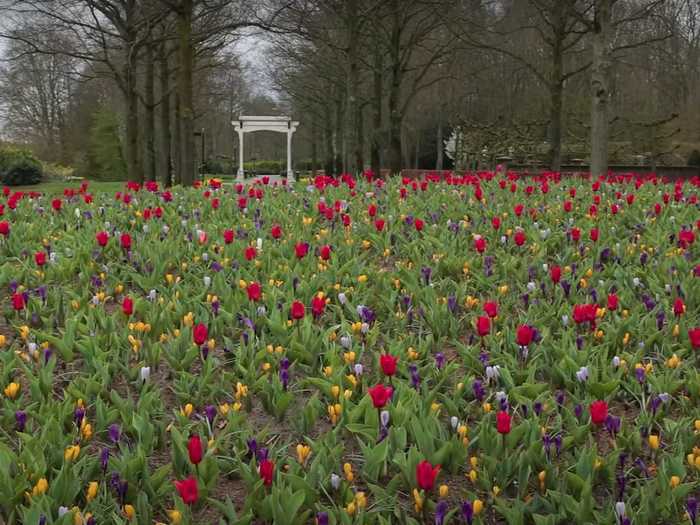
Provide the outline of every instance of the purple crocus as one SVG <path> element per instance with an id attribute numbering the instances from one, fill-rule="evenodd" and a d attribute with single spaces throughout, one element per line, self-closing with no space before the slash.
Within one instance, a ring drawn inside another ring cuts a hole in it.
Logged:
<path id="1" fill-rule="evenodd" d="M 461 510 L 462 516 L 467 525 L 472 525 L 474 512 L 472 503 L 469 501 L 464 501 L 461 506 Z"/>
<path id="2" fill-rule="evenodd" d="M 318 512 L 316 516 L 316 521 L 317 525 L 328 525 L 329 523 L 329 517 L 327 512 Z"/>
<path id="3" fill-rule="evenodd" d="M 435 525 L 443 525 L 445 517 L 448 511 L 448 504 L 446 500 L 442 500 L 436 505 L 435 521 Z"/>
<path id="4" fill-rule="evenodd" d="M 121 435 L 121 431 L 120 426 L 116 423 L 113 424 L 108 427 L 108 434 L 111 441 L 115 444 L 119 442 Z"/>
<path id="5" fill-rule="evenodd" d="M 417 390 L 420 386 L 421 381 L 417 366 L 414 364 L 409 365 L 409 369 L 411 377 L 411 383 L 413 387 Z"/>
<path id="6" fill-rule="evenodd" d="M 435 364 L 438 369 L 442 369 L 444 367 L 446 359 L 444 353 L 440 352 L 438 352 L 435 356 Z"/>
<path id="7" fill-rule="evenodd" d="M 422 267 L 421 269 L 421 273 L 424 283 L 426 286 L 430 284 L 431 277 L 432 273 L 432 269 L 429 267 Z"/>
<path id="8" fill-rule="evenodd" d="M 212 424 L 215 418 L 217 411 L 216 412 L 216 407 L 212 405 L 207 405 L 204 409 L 205 416 L 210 425 Z"/>
<path id="9" fill-rule="evenodd" d="M 621 427 L 621 418 L 612 415 L 608 415 L 605 421 L 605 426 L 608 431 L 614 439 L 616 434 L 620 431 Z"/>
<path id="10" fill-rule="evenodd" d="M 483 387 L 482 381 L 478 379 L 475 379 L 472 385 L 472 389 L 475 397 L 481 404 L 485 396 L 485 390 Z"/>
<path id="11" fill-rule="evenodd" d="M 108 465 L 110 454 L 110 453 L 109 449 L 105 447 L 101 450 L 100 457 L 100 463 L 104 474 L 105 471 L 106 472 Z"/>
<path id="12" fill-rule="evenodd" d="M 690 520 L 692 525 L 696 525 L 697 521 L 698 513 L 698 509 L 699 505 L 696 497 L 692 496 L 687 499 L 686 505 L 686 509 Z"/>
<path id="13" fill-rule="evenodd" d="M 248 452 L 251 457 L 253 457 L 257 456 L 257 452 L 258 448 L 257 440 L 254 438 L 247 440 Z"/>
<path id="14" fill-rule="evenodd" d="M 24 432 L 25 426 L 26 426 L 27 416 L 26 412 L 20 410 L 15 412 L 15 418 L 18 432 Z"/>

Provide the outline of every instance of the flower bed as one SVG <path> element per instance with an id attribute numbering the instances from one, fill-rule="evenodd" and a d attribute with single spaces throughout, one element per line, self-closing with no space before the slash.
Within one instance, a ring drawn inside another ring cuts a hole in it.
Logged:
<path id="1" fill-rule="evenodd" d="M 651 176 L 619 175 L 598 179 L 482 173 L 476 175 L 380 180 L 318 178 L 293 188 L 264 179 L 248 186 L 209 181 L 200 188 L 163 191 L 154 184 L 129 185 L 116 195 L 92 194 L 87 183 L 57 199 L 6 190 L 0 206 L 0 282 L 4 320 L 0 321 L 0 521 L 8 524 L 95 523 L 232 523 L 317 524 L 458 523 L 696 523 L 700 451 L 699 376 L 700 312 L 699 180 L 669 183 Z"/>

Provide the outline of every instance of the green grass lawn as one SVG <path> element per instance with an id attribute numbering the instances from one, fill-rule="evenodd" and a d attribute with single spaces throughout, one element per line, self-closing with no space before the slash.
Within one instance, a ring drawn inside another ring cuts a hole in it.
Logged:
<path id="1" fill-rule="evenodd" d="M 62 194 L 65 188 L 79 189 L 82 181 L 68 181 L 64 182 L 58 181 L 47 181 L 35 185 L 23 186 L 14 186 L 10 188 L 14 191 L 18 191 L 29 192 L 33 191 L 53 195 Z M 92 193 L 106 192 L 111 193 L 124 189 L 125 185 L 125 181 L 106 182 L 100 181 L 89 181 L 89 191 Z"/>

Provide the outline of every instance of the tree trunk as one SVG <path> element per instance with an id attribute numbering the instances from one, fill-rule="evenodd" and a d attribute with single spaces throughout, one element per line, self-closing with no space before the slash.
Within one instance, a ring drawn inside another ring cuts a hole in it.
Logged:
<path id="1" fill-rule="evenodd" d="M 178 87 L 180 107 L 181 150 L 181 183 L 185 186 L 193 186 L 195 178 L 195 167 L 194 160 L 195 154 L 193 86 L 194 50 L 192 35 L 193 0 L 182 0 L 178 12 L 178 29 L 179 51 Z"/>
<path id="2" fill-rule="evenodd" d="M 336 108 L 335 123 L 336 127 L 335 131 L 334 152 L 334 175 L 339 176 L 343 171 L 343 164 L 344 158 L 343 154 L 344 136 L 343 104 L 342 97 L 340 95 L 336 102 Z"/>
<path id="3" fill-rule="evenodd" d="M 357 0 L 346 0 L 348 32 L 348 61 L 349 65 L 347 111 L 347 129 L 346 138 L 351 158 L 349 164 L 350 170 L 355 176 L 363 169 L 362 151 L 360 145 L 361 130 L 356 126 L 361 119 L 360 115 L 361 109 L 358 99 L 360 77 L 359 71 L 358 45 L 360 40 L 357 7 Z"/>
<path id="4" fill-rule="evenodd" d="M 609 111 L 609 81 L 610 59 L 609 49 L 612 11 L 612 0 L 597 0 L 595 6 L 594 24 L 592 41 L 593 51 L 593 56 L 591 74 L 591 90 L 592 98 L 591 121 L 591 174 L 595 176 L 606 174 L 608 170 Z"/>
<path id="5" fill-rule="evenodd" d="M 160 145 L 159 179 L 164 187 L 169 187 L 171 183 L 172 164 L 171 157 L 171 131 L 170 78 L 170 72 L 167 51 L 167 46 L 164 42 L 159 49 L 160 89 L 161 102 L 160 113 Z"/>
<path id="6" fill-rule="evenodd" d="M 139 165 L 139 158 L 138 151 L 139 147 L 138 110 L 138 97 L 136 89 L 136 80 L 133 74 L 133 66 L 126 65 L 125 68 L 126 103 L 127 107 L 126 124 L 126 152 L 127 176 L 128 180 L 141 183 L 143 180 L 143 173 Z"/>
<path id="7" fill-rule="evenodd" d="M 145 53 L 146 67 L 145 90 L 145 113 L 146 121 L 144 127 L 144 140 L 145 144 L 144 163 L 145 179 L 149 181 L 156 181 L 156 175 L 155 131 L 155 71 L 154 44 L 150 43 L 146 46 Z"/>
<path id="8" fill-rule="evenodd" d="M 173 93 L 174 101 L 174 107 L 175 119 L 173 149 L 175 153 L 173 157 L 175 165 L 175 175 L 173 183 L 176 185 L 182 184 L 182 157 L 181 153 L 182 145 L 182 132 L 180 124 L 181 120 L 181 111 L 180 98 L 178 93 Z"/>
<path id="9" fill-rule="evenodd" d="M 364 170 L 364 149 L 365 145 L 364 136 L 364 106 L 360 103 L 357 108 L 356 116 L 355 135 L 356 140 L 355 159 L 357 173 L 361 174 Z"/>
<path id="10" fill-rule="evenodd" d="M 443 118 L 442 105 L 441 110 L 439 116 L 438 124 L 436 141 L 437 143 L 436 148 L 437 152 L 436 169 L 438 171 L 442 171 L 444 163 L 444 147 L 443 143 L 444 139 Z"/>
<path id="11" fill-rule="evenodd" d="M 564 77 L 564 44 L 567 34 L 567 25 L 566 6 L 564 0 L 553 3 L 554 32 L 552 46 L 552 68 L 551 77 L 549 82 L 550 102 L 549 147 L 549 159 L 550 169 L 555 172 L 559 172 L 561 167 L 562 129 Z"/>
<path id="12" fill-rule="evenodd" d="M 401 102 L 402 67 L 401 58 L 401 33 L 400 6 L 398 0 L 391 0 L 392 26 L 389 54 L 390 58 L 391 78 L 388 106 L 389 114 L 389 166 L 392 174 L 400 174 L 402 165 L 402 123 L 403 117 L 400 106 Z"/>
<path id="13" fill-rule="evenodd" d="M 559 172 L 561 168 L 562 125 L 563 101 L 563 83 L 556 81 L 550 87 L 550 118 L 549 135 L 550 147 L 549 151 L 550 169 L 554 172 Z"/>
<path id="14" fill-rule="evenodd" d="M 332 125 L 333 121 L 332 110 L 330 104 L 326 104 L 326 117 L 324 121 L 325 154 L 324 172 L 326 176 L 332 176 L 334 171 L 335 158 L 334 157 L 334 139 Z"/>
<path id="15" fill-rule="evenodd" d="M 318 128 L 317 118 L 315 114 L 312 116 L 311 133 L 311 174 L 315 178 L 318 167 Z"/>
<path id="16" fill-rule="evenodd" d="M 375 176 L 381 176 L 381 157 L 380 159 L 383 113 L 383 70 L 384 64 L 383 53 L 380 47 L 375 42 L 375 48 L 373 68 L 373 90 L 374 92 L 372 100 L 373 116 L 373 126 L 371 144 L 371 169 Z"/>

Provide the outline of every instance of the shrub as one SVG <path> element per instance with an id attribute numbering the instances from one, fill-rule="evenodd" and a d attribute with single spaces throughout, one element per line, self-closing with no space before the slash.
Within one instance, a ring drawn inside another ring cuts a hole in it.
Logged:
<path id="1" fill-rule="evenodd" d="M 127 173 L 126 164 L 123 156 L 119 130 L 119 122 L 118 115 L 111 110 L 102 108 L 95 112 L 90 133 L 89 147 L 85 158 L 78 162 L 78 174 L 83 177 L 92 179 L 109 181 L 120 180 L 125 180 Z"/>
<path id="2" fill-rule="evenodd" d="M 687 163 L 688 166 L 696 166 L 700 167 L 700 151 L 696 149 L 690 153 Z"/>
<path id="3" fill-rule="evenodd" d="M 30 185 L 37 184 L 41 181 L 43 173 L 41 162 L 29 151 L 21 149 L 9 148 L 0 149 L 0 182 L 5 185 L 15 186 L 16 185 Z"/>

